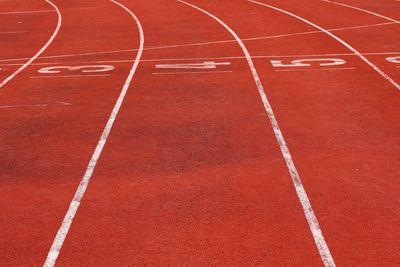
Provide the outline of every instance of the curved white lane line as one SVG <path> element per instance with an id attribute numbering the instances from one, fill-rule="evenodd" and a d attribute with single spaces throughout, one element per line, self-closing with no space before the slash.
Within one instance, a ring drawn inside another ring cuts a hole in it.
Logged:
<path id="1" fill-rule="evenodd" d="M 44 0 L 52 6 L 57 13 L 58 19 L 57 26 L 49 40 L 46 43 L 38 52 L 23 65 L 14 72 L 0 83 L 0 88 L 1 88 L 14 78 L 16 76 L 20 73 L 34 61 L 46 50 L 53 41 L 57 35 L 61 27 L 62 23 L 62 16 L 60 11 L 56 5 L 49 0 Z"/>
<path id="2" fill-rule="evenodd" d="M 371 67 L 377 72 L 385 79 L 389 82 L 398 90 L 400 90 L 400 85 L 378 67 L 370 61 L 357 50 L 354 48 L 352 46 L 329 31 L 303 18 L 287 11 L 278 8 L 270 5 L 252 0 L 247 0 L 247 1 L 263 6 L 270 8 L 296 18 L 316 28 L 330 36 L 337 41 L 343 45 L 351 51 Z"/>
<path id="3" fill-rule="evenodd" d="M 379 17 L 384 19 L 395 23 L 400 24 L 400 21 L 398 20 L 393 19 L 377 13 L 371 11 L 356 7 L 341 3 L 328 0 L 322 0 L 322 1 L 333 4 L 337 5 L 342 6 L 353 9 L 366 13 Z"/>
<path id="4" fill-rule="evenodd" d="M 74 196 L 67 212 L 58 231 L 44 264 L 45 267 L 50 267 L 54 266 L 73 221 L 91 178 L 99 158 L 105 145 L 114 123 L 133 78 L 138 66 L 143 52 L 144 42 L 144 34 L 142 26 L 135 14 L 131 12 L 128 8 L 114 0 L 109 0 L 122 8 L 132 16 L 136 23 L 140 34 L 140 43 L 138 52 L 133 65 L 127 78 L 123 86 L 120 94 L 117 100 L 99 140 L 94 152 L 89 162 L 86 170 Z"/>
<path id="5" fill-rule="evenodd" d="M 327 244 L 325 240 L 317 219 L 313 210 L 309 199 L 302 183 L 298 172 L 296 168 L 290 152 L 277 121 L 262 84 L 250 54 L 242 40 L 239 37 L 231 28 L 218 18 L 206 11 L 194 5 L 188 3 L 181 0 L 176 0 L 208 15 L 222 25 L 235 39 L 241 48 L 245 56 L 257 87 L 265 109 L 267 113 L 275 135 L 281 150 L 283 157 L 285 160 L 297 194 L 314 239 L 322 260 L 325 266 L 333 267 L 335 264 Z"/>

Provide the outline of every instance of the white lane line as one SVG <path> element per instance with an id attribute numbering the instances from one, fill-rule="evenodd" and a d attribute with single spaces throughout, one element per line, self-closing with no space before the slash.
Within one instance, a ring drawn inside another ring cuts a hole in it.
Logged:
<path id="1" fill-rule="evenodd" d="M 395 23 L 400 24 L 400 21 L 374 12 L 360 8 L 349 5 L 342 3 L 332 1 L 328 0 L 322 0 L 322 1 L 333 4 L 349 8 L 356 10 L 373 15 L 384 19 Z"/>
<path id="2" fill-rule="evenodd" d="M 109 77 L 112 75 L 110 74 L 90 74 L 92 75 L 86 74 L 88 75 L 47 75 L 33 76 L 29 77 L 32 79 L 45 78 L 73 78 L 90 77 Z"/>
<path id="3" fill-rule="evenodd" d="M 303 210 L 322 260 L 325 266 L 335 266 L 335 264 L 318 222 L 313 210 L 309 199 L 302 183 L 298 172 L 296 168 L 290 152 L 277 121 L 262 84 L 250 54 L 245 45 L 235 32 L 231 28 L 218 18 L 206 11 L 198 7 L 180 0 L 176 0 L 185 4 L 206 14 L 218 22 L 227 30 L 228 30 L 235 39 L 241 48 L 245 56 L 257 87 L 265 109 L 267 113 L 275 134 L 275 136 L 279 144 L 283 156 L 285 160 L 298 197 L 303 208 Z"/>
<path id="4" fill-rule="evenodd" d="M 20 73 L 34 61 L 48 48 L 53 41 L 57 35 L 61 27 L 62 21 L 62 17 L 60 11 L 56 5 L 49 0 L 44 0 L 52 6 L 57 13 L 58 19 L 57 25 L 51 37 L 50 38 L 42 48 L 31 58 L 24 64 L 9 76 L 4 80 L 0 83 L 0 89 L 15 77 Z"/>
<path id="5" fill-rule="evenodd" d="M 215 69 L 219 66 L 227 66 L 232 64 L 229 62 L 218 62 L 210 61 L 206 61 L 202 63 L 196 63 L 176 64 L 157 64 L 156 63 L 155 68 L 160 69 Z"/>
<path id="6" fill-rule="evenodd" d="M 134 52 L 138 49 L 124 49 L 122 50 L 115 50 L 107 51 L 91 52 L 71 54 L 56 55 L 50 56 L 45 56 L 39 58 L 41 59 L 65 58 L 68 57 L 89 56 L 111 54 L 123 53 L 130 52 Z M 237 42 L 234 40 L 221 40 L 223 41 L 218 41 L 204 42 L 184 44 L 159 46 L 147 47 L 143 50 L 155 50 L 173 48 L 185 47 L 206 45 L 215 44 L 228 43 L 232 43 Z M 305 32 L 301 32 L 268 36 L 257 37 L 243 38 L 242 41 L 254 41 L 268 39 L 273 39 L 278 38 L 295 36 L 321 33 L 321 31 L 309 31 Z M 377 26 L 390 25 L 395 23 L 392 22 L 385 23 L 373 24 L 339 28 L 329 29 L 329 31 L 339 31 L 353 29 L 363 28 Z M 16 61 L 25 60 L 29 58 L 13 58 L 11 59 L 0 59 L 0 62 Z"/>
<path id="7" fill-rule="evenodd" d="M 217 41 L 203 42 L 183 44 L 173 45 L 169 45 L 149 47 L 145 48 L 145 50 L 154 50 L 172 48 L 187 47 L 194 46 L 198 46 L 214 44 L 233 43 L 237 42 L 235 41 L 237 40 L 220 40 L 222 41 Z M 254 41 L 279 38 L 297 36 L 301 35 L 318 34 L 322 32 L 318 31 L 307 31 L 305 32 L 292 33 L 267 36 L 257 37 L 243 38 L 242 41 Z M 330 31 L 339 31 L 355 29 L 363 28 L 367 28 L 394 24 L 393 22 L 385 22 L 387 23 L 382 23 L 356 26 L 346 27 L 330 29 Z"/>
<path id="8" fill-rule="evenodd" d="M 44 13 L 55 12 L 55 10 L 53 9 L 49 10 L 37 10 L 25 11 L 21 11 L 5 12 L 0 12 L 0 15 L 17 14 L 27 14 Z"/>
<path id="9" fill-rule="evenodd" d="M 248 0 L 249 2 L 273 9 L 298 19 L 316 28 L 325 33 L 343 45 L 351 51 L 371 67 L 379 74 L 390 83 L 398 90 L 400 90 L 400 85 L 384 72 L 378 67 L 370 61 L 357 50 L 354 48 L 349 44 L 332 33 L 321 27 L 301 17 L 289 12 L 270 5 L 252 0 Z"/>
<path id="10" fill-rule="evenodd" d="M 205 74 L 222 73 L 231 73 L 234 71 L 198 71 L 196 72 L 174 72 L 158 73 L 151 73 L 154 75 L 171 75 L 188 74 Z"/>
<path id="11" fill-rule="evenodd" d="M 253 55 L 252 57 L 253 59 L 274 58 L 294 58 L 321 57 L 344 56 L 358 56 L 353 53 L 328 53 L 324 54 L 310 54 L 276 55 Z M 224 57 L 210 57 L 188 58 L 167 58 L 141 59 L 141 62 L 152 62 L 175 61 L 182 61 L 205 60 L 214 60 L 237 59 L 245 59 L 245 56 L 228 56 Z M 105 60 L 85 61 L 81 61 L 77 62 L 73 61 L 69 62 L 68 61 L 58 62 L 45 62 L 34 63 L 30 64 L 39 66 L 44 65 L 77 64 L 106 63 L 133 63 L 133 61 L 129 59 L 125 60 Z M 396 55 L 400 55 L 400 51 L 396 52 L 381 52 L 361 53 L 365 56 Z M 0 66 L 18 66 L 23 65 L 20 63 L 1 63 L 0 61 Z"/>
<path id="12" fill-rule="evenodd" d="M 66 237 L 88 186 L 98 160 L 101 154 L 123 102 L 139 64 L 143 52 L 144 42 L 144 34 L 142 26 L 135 14 L 122 4 L 113 0 L 109 0 L 119 6 L 131 15 L 137 25 L 140 36 L 140 43 L 136 58 L 128 76 L 123 86 L 120 94 L 117 100 L 103 131 L 101 135 L 95 150 L 90 160 L 85 173 L 83 176 L 66 214 L 59 229 L 47 256 L 44 267 L 53 267 L 55 264 Z"/>
<path id="13" fill-rule="evenodd" d="M 274 71 L 279 72 L 288 72 L 305 71 L 327 71 L 344 70 L 353 70 L 357 68 L 353 67 L 345 67 L 343 68 L 318 68 L 300 69 L 301 68 L 293 69 L 277 69 Z"/>
<path id="14" fill-rule="evenodd" d="M 5 32 L 0 32 L 0 34 L 16 34 L 21 33 L 25 33 L 28 31 L 3 31 Z"/>
<path id="15" fill-rule="evenodd" d="M 55 105 L 68 106 L 72 106 L 72 104 L 67 102 L 64 102 L 59 101 L 52 103 L 34 104 L 16 105 L 0 105 L 0 109 L 8 109 L 25 108 L 35 108 L 46 107 Z"/>

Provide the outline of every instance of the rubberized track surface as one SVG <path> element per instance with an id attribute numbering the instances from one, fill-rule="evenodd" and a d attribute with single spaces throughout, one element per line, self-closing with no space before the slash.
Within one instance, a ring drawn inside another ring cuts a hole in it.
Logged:
<path id="1" fill-rule="evenodd" d="M 82 1 L 52 0 L 12 1 L 0 1 L 0 117 L 2 124 L 0 138 L 0 252 L 0 266 L 237 266 L 400 266 L 400 86 L 400 2 L 393 0 L 306 0 L 237 0 L 177 1 L 155 0 Z"/>

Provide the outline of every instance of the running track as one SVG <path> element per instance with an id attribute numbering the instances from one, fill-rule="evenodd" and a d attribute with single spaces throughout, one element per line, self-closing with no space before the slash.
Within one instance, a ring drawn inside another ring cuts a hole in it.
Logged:
<path id="1" fill-rule="evenodd" d="M 0 266 L 369 266 L 400 266 L 400 125 L 400 2 L 392 0 L 310 0 L 260 0 L 116 1 L 0 0 L 0 118 L 3 123 L 0 138 L 1 215 L 0 220 Z"/>

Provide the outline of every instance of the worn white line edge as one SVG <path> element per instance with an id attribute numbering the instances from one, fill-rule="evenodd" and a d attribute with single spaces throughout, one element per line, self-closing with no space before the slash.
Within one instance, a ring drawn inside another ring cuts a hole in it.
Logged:
<path id="1" fill-rule="evenodd" d="M 141 62 L 152 62 L 175 61 L 183 61 L 206 60 L 216 60 L 235 59 L 239 60 L 241 59 L 245 59 L 245 56 L 227 56 L 223 57 L 211 57 L 189 58 L 157 58 L 141 59 Z M 358 57 L 353 53 L 339 53 L 335 54 L 329 53 L 324 54 L 314 54 L 292 55 L 260 55 L 252 56 L 253 59 L 274 58 L 294 58 L 298 57 L 302 58 L 315 57 L 348 56 L 353 56 Z M 30 65 L 38 65 L 36 66 L 45 65 L 73 64 L 77 64 L 104 63 L 132 63 L 134 60 L 93 60 L 91 61 L 87 60 L 78 62 L 74 61 L 52 62 L 45 62 L 33 63 Z M 374 56 L 387 55 L 400 55 L 400 51 L 396 52 L 379 52 L 361 53 L 364 55 Z M 20 63 L 4 63 L 0 62 L 0 66 L 18 66 L 23 65 Z"/>
<path id="2" fill-rule="evenodd" d="M 157 72 L 151 74 L 156 75 L 172 75 L 189 74 L 204 74 L 227 73 L 231 73 L 234 71 L 196 71 L 194 72 L 189 71 L 185 72 L 163 72 L 165 73 Z"/>
<path id="3" fill-rule="evenodd" d="M 334 260 L 329 249 L 311 205 L 310 201 L 304 188 L 288 147 L 279 126 L 260 79 L 250 54 L 246 47 L 239 37 L 231 28 L 218 18 L 204 10 L 198 7 L 180 0 L 176 0 L 185 4 L 206 14 L 221 24 L 225 29 L 229 31 L 236 40 L 245 55 L 252 74 L 257 87 L 265 109 L 267 113 L 277 140 L 279 144 L 282 154 L 285 160 L 298 197 L 303 208 L 303 210 L 311 231 L 322 260 L 325 266 L 330 267 L 335 266 Z"/>
<path id="4" fill-rule="evenodd" d="M 29 14 L 40 13 L 44 13 L 55 12 L 55 10 L 53 9 L 49 10 L 36 10 L 20 11 L 4 12 L 0 12 L 0 15 L 15 14 Z"/>
<path id="5" fill-rule="evenodd" d="M 357 69 L 354 67 L 344 67 L 340 68 L 319 68 L 321 69 L 315 68 L 310 68 L 298 69 L 300 68 L 294 69 L 277 69 L 274 71 L 279 72 L 288 72 L 309 71 L 329 71 L 346 70 L 352 70 Z"/>
<path id="6" fill-rule="evenodd" d="M 116 1 L 109 0 L 119 6 L 129 13 L 132 16 L 136 23 L 140 34 L 140 43 L 138 52 L 133 65 L 113 109 L 105 127 L 101 135 L 95 150 L 90 160 L 85 173 L 70 204 L 69 208 L 64 218 L 51 247 L 44 264 L 45 267 L 50 267 L 54 266 L 73 221 L 89 183 L 92 175 L 112 128 L 131 83 L 140 61 L 143 52 L 144 42 L 144 34 L 142 26 L 138 18 L 128 8 Z"/>
<path id="7" fill-rule="evenodd" d="M 48 48 L 53 41 L 57 35 L 61 27 L 62 23 L 62 16 L 57 6 L 49 0 L 44 0 L 48 3 L 53 7 L 57 14 L 58 18 L 57 26 L 56 27 L 51 37 L 50 38 L 42 48 L 31 58 L 23 65 L 14 72 L 0 83 L 0 89 L 15 77 L 31 64 L 34 61 Z"/>
<path id="8" fill-rule="evenodd" d="M 91 74 L 93 75 L 87 74 L 83 74 L 85 75 L 49 75 L 33 76 L 29 77 L 32 79 L 45 78 L 73 78 L 90 77 L 109 77 L 112 75 L 110 74 Z"/>
<path id="9" fill-rule="evenodd" d="M 15 105 L 0 105 L 0 109 L 7 109 L 24 108 L 35 108 L 46 107 L 54 105 L 68 106 L 72 106 L 72 103 L 65 102 L 59 101 L 58 101 L 51 103 L 33 104 Z"/>
<path id="10" fill-rule="evenodd" d="M 333 4 L 345 7 L 356 10 L 373 15 L 384 19 L 395 23 L 400 24 L 400 21 L 396 20 L 374 12 L 357 7 L 349 5 L 343 3 L 326 0 L 322 0 L 322 1 Z"/>
<path id="11" fill-rule="evenodd" d="M 288 15 L 298 19 L 316 28 L 325 33 L 343 45 L 351 51 L 371 67 L 385 79 L 390 83 L 398 90 L 400 91 L 400 85 L 378 67 L 370 61 L 357 50 L 354 48 L 349 44 L 332 33 L 325 29 L 301 17 L 289 12 L 270 5 L 252 0 L 246 0 L 249 2 L 270 8 Z"/>

